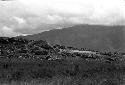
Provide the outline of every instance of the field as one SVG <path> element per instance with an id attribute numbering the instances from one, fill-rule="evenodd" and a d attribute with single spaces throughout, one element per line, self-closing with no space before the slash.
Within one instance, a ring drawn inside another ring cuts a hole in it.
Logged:
<path id="1" fill-rule="evenodd" d="M 100 61 L 91 61 L 81 60 L 81 59 L 73 61 L 71 60 L 55 60 L 51 61 L 45 60 L 42 61 L 38 60 L 34 61 L 30 60 L 10 60 L 4 59 L 0 61 L 0 85 L 124 85 L 125 83 L 125 70 L 124 66 L 118 64 L 110 63 L 104 63 Z"/>

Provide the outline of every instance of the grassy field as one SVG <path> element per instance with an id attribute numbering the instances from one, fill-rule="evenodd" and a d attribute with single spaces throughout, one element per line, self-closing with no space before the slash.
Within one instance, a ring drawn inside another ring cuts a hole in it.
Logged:
<path id="1" fill-rule="evenodd" d="M 37 60 L 32 61 L 32 60 L 11 60 L 7 59 L 9 60 L 0 60 L 0 85 L 125 85 L 125 69 L 123 64 L 123 66 L 118 63 L 107 63 L 99 61 L 88 61 L 80 59 L 78 60 L 73 61 L 69 60 L 55 60 L 51 61 L 45 60 L 41 61 Z"/>
<path id="2" fill-rule="evenodd" d="M 76 77 L 78 78 L 72 77 L 57 77 L 59 76 L 54 77 L 51 79 L 45 79 L 47 80 L 43 79 L 39 79 L 30 81 L 17 81 L 5 82 L 1 82 L 0 85 L 125 85 L 124 81 L 120 81 L 116 78 L 106 78 L 106 76 L 102 75 L 104 76 L 99 75 L 93 78 L 91 77 L 86 78 L 82 78 Z"/>

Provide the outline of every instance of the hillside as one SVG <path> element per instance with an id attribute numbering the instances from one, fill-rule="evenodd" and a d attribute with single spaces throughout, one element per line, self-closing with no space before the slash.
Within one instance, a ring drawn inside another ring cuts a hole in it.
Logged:
<path id="1" fill-rule="evenodd" d="M 63 60 L 72 59 L 74 58 L 75 59 L 79 58 L 78 59 L 96 60 L 94 61 L 99 60 L 101 60 L 103 62 L 108 61 L 110 62 L 115 61 L 116 58 L 119 58 L 119 56 L 123 56 L 124 54 L 125 53 L 113 52 L 102 52 L 94 50 L 87 49 L 83 48 L 79 48 L 69 47 L 63 45 L 55 44 L 50 44 L 47 42 L 43 40 L 36 40 L 38 41 L 32 40 L 28 40 L 21 38 L 13 38 L 1 37 L 0 40 L 0 58 L 3 59 L 10 59 L 14 60 L 12 59 L 32 60 L 54 60 L 59 59 Z M 108 60 L 108 58 L 111 58 L 112 61 Z"/>
<path id="2" fill-rule="evenodd" d="M 103 51 L 107 50 L 112 51 L 125 51 L 125 32 L 124 28 L 125 28 L 124 26 L 109 26 L 93 25 L 77 25 L 75 26 L 62 29 L 58 29 L 47 31 L 37 34 L 26 36 L 22 38 L 24 38 L 32 40 L 42 40 L 40 39 L 48 41 L 50 43 L 55 43 L 67 46 L 69 46 L 81 48 L 85 48 L 98 50 Z"/>
<path id="3" fill-rule="evenodd" d="M 94 50 L 83 48 L 68 47 L 63 45 L 55 44 L 51 44 L 46 41 L 42 40 L 29 40 L 21 38 L 16 38 L 0 37 L 0 85 L 85 85 L 125 85 L 124 80 L 125 72 L 124 74 L 125 68 L 125 53 L 117 52 L 102 52 Z"/>

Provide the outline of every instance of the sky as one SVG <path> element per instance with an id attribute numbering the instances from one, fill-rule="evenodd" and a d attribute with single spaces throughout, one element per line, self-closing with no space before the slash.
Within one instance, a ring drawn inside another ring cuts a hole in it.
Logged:
<path id="1" fill-rule="evenodd" d="M 24 35 L 37 33 L 42 32 L 46 30 L 51 30 L 51 29 L 67 27 L 72 25 L 81 24 L 85 24 L 112 25 L 125 25 L 125 0 L 3 0 L 5 1 L 0 0 L 0 36 L 5 36 L 10 37 L 20 35 Z"/>

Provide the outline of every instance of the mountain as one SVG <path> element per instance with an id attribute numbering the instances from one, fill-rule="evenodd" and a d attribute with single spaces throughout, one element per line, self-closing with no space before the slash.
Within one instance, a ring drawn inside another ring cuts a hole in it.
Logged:
<path id="1" fill-rule="evenodd" d="M 125 51 L 125 31 L 124 26 L 111 26 L 95 25 L 76 25 L 74 26 L 62 29 L 56 29 L 48 31 L 47 31 L 37 34 L 25 36 L 22 38 L 25 38 L 31 40 L 45 40 L 50 43 L 52 44 L 56 44 L 55 43 L 67 46 L 71 46 L 79 48 L 85 48 L 97 50 L 102 51 Z"/>

